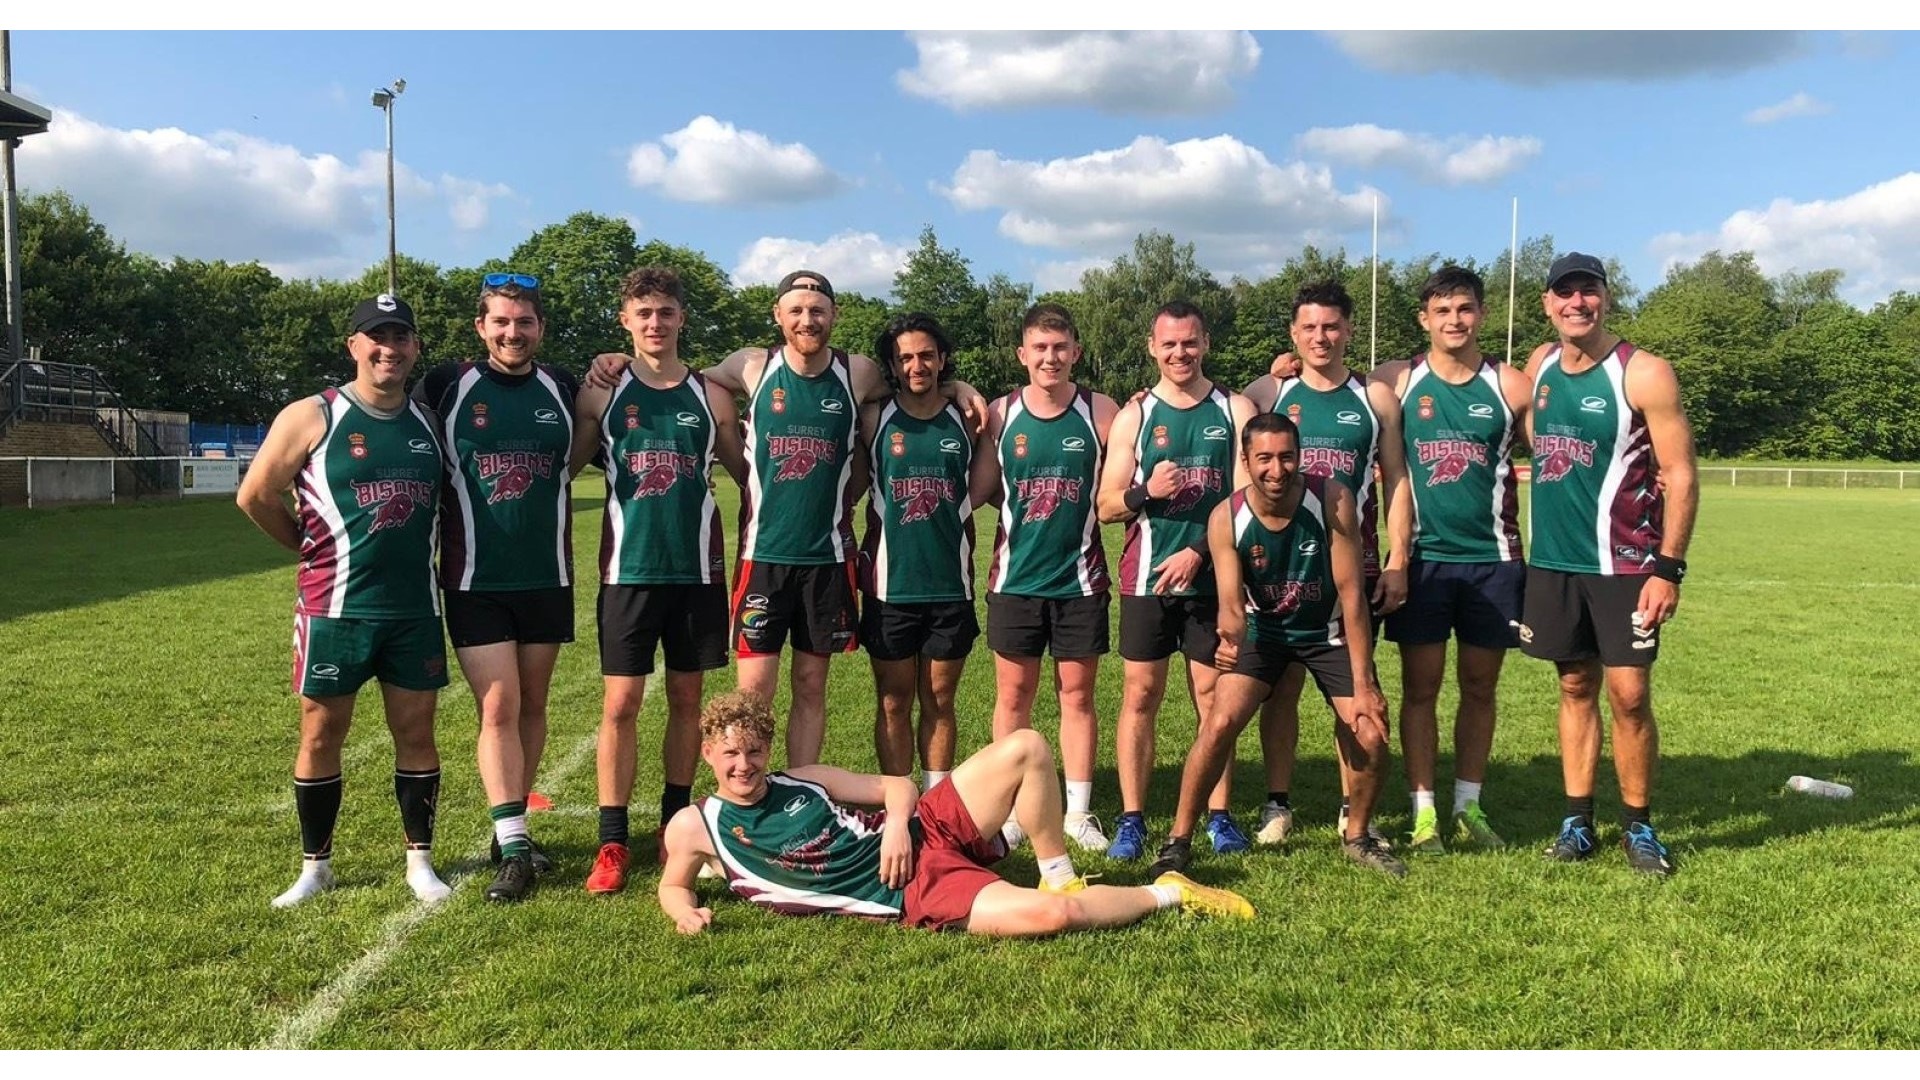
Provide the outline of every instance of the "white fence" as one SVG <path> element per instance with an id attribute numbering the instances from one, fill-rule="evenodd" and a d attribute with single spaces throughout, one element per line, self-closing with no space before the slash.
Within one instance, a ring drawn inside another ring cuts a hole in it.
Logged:
<path id="1" fill-rule="evenodd" d="M 1920 490 L 1920 469 L 1855 469 L 1824 467 L 1762 467 L 1701 465 L 1696 468 L 1701 483 L 1732 486 L 1754 486 L 1853 489 Z"/>
<path id="2" fill-rule="evenodd" d="M 234 458 L 171 457 L 140 458 L 90 457 L 0 457 L 0 472 L 24 473 L 26 501 L 28 508 L 75 503 L 113 503 L 137 495 L 145 497 L 179 497 L 214 494 L 231 496 L 237 489 L 248 461 Z M 143 470 L 136 479 L 134 469 Z"/>

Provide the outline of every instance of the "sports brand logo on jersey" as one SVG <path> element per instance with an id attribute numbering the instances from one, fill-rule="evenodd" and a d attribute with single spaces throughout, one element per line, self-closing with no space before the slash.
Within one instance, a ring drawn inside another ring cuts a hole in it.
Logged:
<path id="1" fill-rule="evenodd" d="M 485 429 L 489 423 L 487 414 L 488 408 L 485 402 L 475 402 L 471 411 L 471 422 L 476 429 Z"/>
<path id="2" fill-rule="evenodd" d="M 1062 451 L 1079 453 L 1085 450 L 1086 441 L 1083 437 L 1073 436 L 1062 440 L 1061 447 Z M 1025 437 L 1023 434 L 1019 439 L 1024 441 Z"/>
<path id="3" fill-rule="evenodd" d="M 695 477 L 698 473 L 698 460 L 694 455 L 665 451 L 628 451 L 623 458 L 629 476 L 637 477 L 634 497 L 648 497 L 666 494 L 681 477 Z"/>
<path id="4" fill-rule="evenodd" d="M 1174 474 L 1175 480 L 1179 487 L 1169 501 L 1166 515 L 1170 516 L 1186 513 L 1198 505 L 1207 492 L 1223 490 L 1223 478 L 1220 470 L 1210 466 L 1177 467 Z"/>
<path id="5" fill-rule="evenodd" d="M 807 796 L 803 794 L 797 794 L 784 805 L 783 812 L 789 816 L 794 816 L 806 807 L 808 800 Z"/>
<path id="6" fill-rule="evenodd" d="M 1346 410 L 1336 414 L 1336 422 L 1342 425 L 1356 426 L 1362 424 L 1362 414 L 1356 411 Z"/>
<path id="7" fill-rule="evenodd" d="M 366 532 L 370 535 L 389 528 L 401 528 L 408 524 L 418 508 L 430 505 L 434 496 L 433 484 L 409 480 L 378 480 L 369 482 L 353 482 L 352 487 L 357 505 L 362 508 L 375 507 L 374 513 Z"/>
<path id="8" fill-rule="evenodd" d="M 349 450 L 350 455 L 357 460 L 367 457 L 368 451 L 365 445 L 366 437 L 363 433 L 349 433 L 348 440 L 350 445 Z"/>
<path id="9" fill-rule="evenodd" d="M 768 440 L 768 453 L 773 460 L 781 463 L 773 478 L 773 483 L 806 479 L 820 463 L 833 464 L 837 461 L 837 445 L 829 440 L 811 436 L 771 436 Z"/>
<path id="10" fill-rule="evenodd" d="M 892 455 L 897 457 L 904 456 L 906 450 L 904 433 L 896 431 L 890 434 L 890 451 Z"/>
<path id="11" fill-rule="evenodd" d="M 690 412 L 681 412 L 676 415 L 676 421 L 680 426 L 687 427 L 699 427 L 702 422 L 701 417 L 697 414 Z"/>
<path id="12" fill-rule="evenodd" d="M 522 498 L 531 490 L 535 476 L 545 480 L 551 477 L 553 461 L 549 455 L 525 451 L 481 452 L 474 457 L 480 480 L 493 482 L 488 503 L 493 504 Z"/>
<path id="13" fill-rule="evenodd" d="M 1484 465 L 1488 463 L 1486 445 L 1468 440 L 1440 439 L 1440 440 L 1415 440 L 1416 456 L 1419 463 L 1431 469 L 1425 486 L 1432 487 L 1460 481 L 1471 464 Z"/>
<path id="14" fill-rule="evenodd" d="M 1305 447 L 1300 452 L 1301 469 L 1306 475 L 1323 477 L 1350 476 L 1354 474 L 1358 456 L 1356 452 L 1336 447 Z"/>
<path id="15" fill-rule="evenodd" d="M 1167 428 L 1163 425 L 1158 425 L 1154 427 L 1152 434 L 1153 445 L 1158 448 L 1164 448 L 1169 445 L 1169 438 Z"/>
<path id="16" fill-rule="evenodd" d="M 1587 396 L 1581 400 L 1581 411 L 1591 413 L 1605 413 L 1607 406 L 1607 400 L 1598 396 Z"/>
<path id="17" fill-rule="evenodd" d="M 1434 415 L 1433 399 L 1431 395 L 1421 395 L 1418 400 L 1417 416 L 1423 420 L 1431 420 Z"/>
<path id="18" fill-rule="evenodd" d="M 1212 425 L 1203 429 L 1202 436 L 1206 441 L 1224 441 L 1228 439 L 1230 433 L 1228 428 L 1218 425 Z"/>
<path id="19" fill-rule="evenodd" d="M 941 452 L 949 454 L 960 454 L 963 450 L 963 445 L 961 441 L 953 438 L 944 438 L 940 440 L 938 445 Z"/>
<path id="20" fill-rule="evenodd" d="M 1534 467 L 1533 478 L 1538 482 L 1555 482 L 1567 476 L 1576 462 L 1583 467 L 1592 467 L 1597 442 L 1558 435 L 1540 435 L 1534 441 Z"/>
<path id="21" fill-rule="evenodd" d="M 1470 416 L 1482 419 L 1494 418 L 1495 410 L 1493 405 L 1483 402 L 1470 403 L 1467 410 Z"/>
<path id="22" fill-rule="evenodd" d="M 930 476 L 917 476 L 890 479 L 889 492 L 892 502 L 902 506 L 899 524 L 907 524 L 930 519 L 943 503 L 954 502 L 954 484 L 949 478 Z"/>
<path id="23" fill-rule="evenodd" d="M 432 441 L 425 439 L 413 439 L 408 442 L 411 453 L 432 455 L 436 453 Z"/>
<path id="24" fill-rule="evenodd" d="M 536 410 L 533 414 L 536 423 L 543 424 L 559 424 L 559 413 L 552 409 L 542 408 Z"/>
<path id="25" fill-rule="evenodd" d="M 836 398 L 829 398 L 822 401 L 820 407 L 822 412 L 837 415 L 843 412 L 844 406 L 842 401 Z"/>
<path id="26" fill-rule="evenodd" d="M 1044 476 L 1021 479 L 1017 483 L 1017 494 L 1025 506 L 1021 521 L 1028 523 L 1050 520 L 1062 502 L 1077 504 L 1080 500 L 1083 481 L 1078 478 Z"/>

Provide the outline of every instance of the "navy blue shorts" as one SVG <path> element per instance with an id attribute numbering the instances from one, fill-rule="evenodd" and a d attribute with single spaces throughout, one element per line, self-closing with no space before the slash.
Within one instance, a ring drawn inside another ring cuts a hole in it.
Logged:
<path id="1" fill-rule="evenodd" d="M 1415 559 L 1409 569 L 1407 603 L 1385 618 L 1385 638 L 1403 645 L 1442 644 L 1452 635 L 1469 646 L 1502 650 L 1517 647 L 1527 568 L 1520 561 L 1489 563 L 1445 563 Z"/>

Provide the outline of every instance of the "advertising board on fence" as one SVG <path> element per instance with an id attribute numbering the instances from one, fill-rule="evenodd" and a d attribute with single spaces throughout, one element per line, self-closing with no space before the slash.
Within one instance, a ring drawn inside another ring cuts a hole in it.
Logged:
<path id="1" fill-rule="evenodd" d="M 235 459 L 189 459 L 181 462 L 181 491 L 185 495 L 232 493 L 237 491 L 240 473 L 240 462 Z"/>

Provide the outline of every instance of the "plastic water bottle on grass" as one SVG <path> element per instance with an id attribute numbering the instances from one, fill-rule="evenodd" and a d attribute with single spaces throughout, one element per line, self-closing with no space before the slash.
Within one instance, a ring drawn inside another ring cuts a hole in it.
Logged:
<path id="1" fill-rule="evenodd" d="M 1819 797 L 1834 799 L 1847 799 L 1852 797 L 1854 793 L 1852 788 L 1843 784 L 1812 778 L 1802 775 L 1796 775 L 1789 778 L 1786 785 L 1792 790 Z"/>

